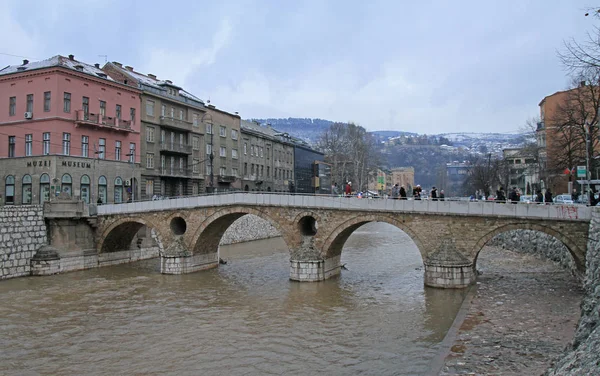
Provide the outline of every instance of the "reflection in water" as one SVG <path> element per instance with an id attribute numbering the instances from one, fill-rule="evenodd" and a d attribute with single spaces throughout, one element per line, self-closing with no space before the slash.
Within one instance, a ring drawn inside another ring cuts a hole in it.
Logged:
<path id="1" fill-rule="evenodd" d="M 0 282 L 0 346 L 3 352 L 0 374 L 96 375 L 115 374 L 239 375 L 252 374 L 307 374 L 324 373 L 330 375 L 365 374 L 379 375 L 420 374 L 425 372 L 438 344 L 449 327 L 462 301 L 462 291 L 424 289 L 421 256 L 412 241 L 401 231 L 387 224 L 368 224 L 358 229 L 346 243 L 341 260 L 349 268 L 339 277 L 319 283 L 301 283 L 289 281 L 289 255 L 281 238 L 221 247 L 221 256 L 229 262 L 215 270 L 179 276 L 160 275 L 157 271 L 158 260 L 48 277 L 16 279 Z"/>

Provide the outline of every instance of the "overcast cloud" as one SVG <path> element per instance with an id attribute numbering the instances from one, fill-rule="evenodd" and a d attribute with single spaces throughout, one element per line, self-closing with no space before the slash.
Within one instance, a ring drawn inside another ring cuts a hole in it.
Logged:
<path id="1" fill-rule="evenodd" d="M 545 96 L 566 88 L 569 82 L 555 54 L 564 40 L 571 37 L 580 39 L 592 28 L 594 20 L 582 15 L 590 3 L 581 1 L 498 1 L 493 6 L 487 1 L 293 1 L 254 1 L 234 0 L 204 1 L 30 0 L 0 0 L 0 66 L 20 63 L 23 57 L 42 59 L 58 54 L 74 54 L 77 59 L 89 63 L 103 63 L 105 58 L 133 66 L 137 71 L 156 74 L 160 79 L 170 79 L 195 94 L 228 111 L 239 111 L 243 118 L 288 117 L 307 117 L 356 122 L 371 130 L 404 130 L 422 133 L 465 132 L 508 132 L 520 129 L 527 119 L 538 114 L 537 104 Z"/>

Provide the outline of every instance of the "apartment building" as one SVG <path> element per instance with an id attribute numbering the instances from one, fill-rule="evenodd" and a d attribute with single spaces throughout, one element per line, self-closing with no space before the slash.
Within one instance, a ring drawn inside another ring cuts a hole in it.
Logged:
<path id="1" fill-rule="evenodd" d="M 565 91 L 560 91 L 545 97 L 539 102 L 540 112 L 540 121 L 537 125 L 536 134 L 541 162 L 540 179 L 541 188 L 550 188 L 554 194 L 571 193 L 573 188 L 578 188 L 579 192 L 584 191 L 585 185 L 577 186 L 576 177 L 567 171 L 574 171 L 578 166 L 586 166 L 586 147 L 585 138 L 581 136 L 582 129 L 586 123 L 591 123 L 597 131 L 598 127 L 597 108 L 600 101 L 600 93 L 597 86 L 591 86 L 585 82 L 581 82 L 579 86 Z M 590 169 L 591 179 L 598 179 L 598 160 L 591 155 L 590 162 Z M 600 146 L 598 137 L 591 137 L 590 150 L 598 150 Z M 600 189 L 600 185 L 595 188 Z"/>
<path id="2" fill-rule="evenodd" d="M 285 141 L 284 134 L 277 131 L 268 126 L 262 126 L 255 122 L 242 120 L 241 124 L 242 140 L 242 184 L 245 191 L 289 192 L 290 183 L 293 179 L 294 162 L 293 157 L 294 148 L 292 143 Z"/>
<path id="3" fill-rule="evenodd" d="M 162 80 L 151 74 L 144 74 L 136 71 L 130 66 L 124 66 L 118 62 L 108 62 L 102 69 L 105 73 L 118 82 L 141 90 L 141 162 L 141 199 L 150 199 L 156 196 L 166 196 L 170 197 L 197 194 L 205 192 L 205 178 L 203 168 L 205 157 L 204 135 L 206 127 L 207 109 L 204 102 L 170 80 Z"/>
<path id="4" fill-rule="evenodd" d="M 0 111 L 0 204 L 24 204 L 41 203 L 59 195 L 80 199 L 86 202 L 119 203 L 139 198 L 140 126 L 140 90 L 115 81 L 96 65 L 87 64 L 79 61 L 72 55 L 66 57 L 58 55 L 45 60 L 34 62 L 23 60 L 22 64 L 9 66 L 0 70 L 0 103 L 4 103 Z"/>
<path id="5" fill-rule="evenodd" d="M 242 189 L 242 182 L 240 169 L 241 163 L 240 141 L 241 135 L 240 116 L 236 113 L 232 113 L 219 109 L 215 106 L 209 103 L 206 108 L 205 127 L 205 161 L 203 164 L 206 180 L 207 191 L 219 192 Z"/>

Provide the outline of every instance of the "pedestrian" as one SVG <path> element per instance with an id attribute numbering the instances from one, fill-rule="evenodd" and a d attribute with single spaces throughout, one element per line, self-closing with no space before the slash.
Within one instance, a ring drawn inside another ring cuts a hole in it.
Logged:
<path id="1" fill-rule="evenodd" d="M 553 196 L 551 192 L 550 188 L 548 188 L 545 193 L 544 197 L 546 204 L 549 204 L 553 202 Z"/>
<path id="2" fill-rule="evenodd" d="M 543 203 L 544 201 L 544 197 L 541 190 L 539 188 L 536 193 L 536 197 L 535 202 L 538 203 Z"/>
<path id="3" fill-rule="evenodd" d="M 391 193 L 392 199 L 398 199 L 399 195 L 399 188 L 397 182 L 392 188 Z"/>
<path id="4" fill-rule="evenodd" d="M 572 197 L 573 202 L 578 202 L 579 196 L 578 192 L 577 194 L 577 189 L 573 189 L 572 196 Z"/>
<path id="5" fill-rule="evenodd" d="M 407 193 L 404 187 L 405 186 L 401 186 L 399 191 L 400 199 L 403 200 L 407 200 Z"/>
<path id="6" fill-rule="evenodd" d="M 437 190 L 435 186 L 433 186 L 431 191 L 430 194 L 432 201 L 437 201 L 438 199 Z"/>
<path id="7" fill-rule="evenodd" d="M 333 186 L 332 184 L 332 194 L 333 196 L 337 196 L 339 194 L 338 189 L 337 182 L 334 182 Z"/>
<path id="8" fill-rule="evenodd" d="M 446 200 L 445 199 L 445 194 L 443 188 L 440 192 L 439 200 L 442 201 Z"/>
<path id="9" fill-rule="evenodd" d="M 514 204 L 516 204 L 519 200 L 519 199 L 516 187 L 513 187 L 510 193 L 509 194 L 509 201 L 510 201 Z"/>
<path id="10" fill-rule="evenodd" d="M 504 187 L 500 187 L 498 191 L 497 189 L 496 196 L 496 201 L 500 202 L 504 202 L 506 201 L 506 197 L 505 192 L 503 188 Z"/>
<path id="11" fill-rule="evenodd" d="M 352 193 L 351 181 L 350 183 L 350 181 L 346 184 L 345 193 L 347 197 L 350 197 Z"/>
<path id="12" fill-rule="evenodd" d="M 420 185 L 417 185 L 413 190 L 413 196 L 414 200 L 421 200 L 421 195 L 422 189 Z"/>

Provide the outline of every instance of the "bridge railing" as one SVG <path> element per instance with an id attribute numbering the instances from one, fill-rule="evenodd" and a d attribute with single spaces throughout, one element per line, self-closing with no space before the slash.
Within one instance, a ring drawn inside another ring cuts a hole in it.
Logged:
<path id="1" fill-rule="evenodd" d="M 414 212 L 436 214 L 453 215 L 488 216 L 535 218 L 560 220 L 589 221 L 593 208 L 580 205 L 553 205 L 496 203 L 491 201 L 470 202 L 466 201 L 403 200 L 387 199 L 360 199 L 353 197 L 339 197 L 328 195 L 287 194 L 263 192 L 237 192 L 233 193 L 212 194 L 193 196 L 164 200 L 145 201 L 131 203 L 103 205 L 97 208 L 98 215 L 120 214 L 205 207 L 241 205 L 291 207 L 300 207 L 318 209 L 334 209 L 358 211 L 401 212 Z"/>

